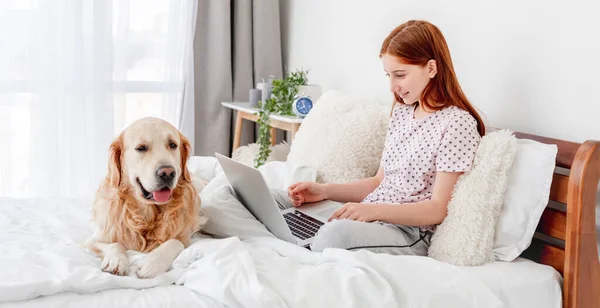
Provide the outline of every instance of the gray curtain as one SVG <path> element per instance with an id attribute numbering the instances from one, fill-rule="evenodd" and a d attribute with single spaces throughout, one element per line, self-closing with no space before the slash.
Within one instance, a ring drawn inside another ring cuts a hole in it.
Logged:
<path id="1" fill-rule="evenodd" d="M 195 101 L 194 116 L 195 120 L 194 141 L 194 155 L 211 156 L 215 153 L 231 154 L 233 113 L 220 105 L 223 101 L 248 101 L 249 89 L 254 88 L 261 79 L 267 80 L 269 76 L 282 77 L 282 65 L 279 2 L 275 0 L 199 0 L 194 45 L 194 93 Z M 254 142 L 254 126 L 245 120 L 241 145 Z"/>

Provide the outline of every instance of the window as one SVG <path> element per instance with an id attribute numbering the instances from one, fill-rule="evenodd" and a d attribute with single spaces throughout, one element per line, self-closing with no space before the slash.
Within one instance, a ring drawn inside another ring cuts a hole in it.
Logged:
<path id="1" fill-rule="evenodd" d="M 86 153 L 81 147 L 100 153 L 86 163 L 100 164 L 99 170 L 92 172 L 97 177 L 104 172 L 105 164 L 99 157 L 106 157 L 108 141 L 121 132 L 125 126 L 137 119 L 146 116 L 161 117 L 179 128 L 184 104 L 191 103 L 192 95 L 183 96 L 184 84 L 192 67 L 191 58 L 196 2 L 185 0 L 117 0 L 107 1 L 85 0 L 10 0 L 0 2 L 0 68 L 0 133 L 0 196 L 31 196 L 37 181 L 44 185 L 34 174 L 46 176 L 50 173 L 59 173 L 60 195 L 70 195 L 81 188 L 71 173 L 85 163 L 73 161 Z M 97 185 L 96 178 L 81 180 L 89 187 Z M 47 158 L 41 154 L 46 151 L 52 156 Z M 49 165 L 59 165 L 54 170 Z"/>

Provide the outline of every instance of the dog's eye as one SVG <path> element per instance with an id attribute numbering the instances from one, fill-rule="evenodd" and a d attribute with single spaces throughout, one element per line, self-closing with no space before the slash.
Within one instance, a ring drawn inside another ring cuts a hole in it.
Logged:
<path id="1" fill-rule="evenodd" d="M 169 145 L 171 149 L 176 149 L 177 148 L 177 144 L 173 143 L 169 143 L 171 144 Z"/>
<path id="2" fill-rule="evenodd" d="M 148 150 L 146 146 L 144 145 L 140 145 L 142 146 L 139 146 L 135 149 L 139 152 L 146 152 Z"/>

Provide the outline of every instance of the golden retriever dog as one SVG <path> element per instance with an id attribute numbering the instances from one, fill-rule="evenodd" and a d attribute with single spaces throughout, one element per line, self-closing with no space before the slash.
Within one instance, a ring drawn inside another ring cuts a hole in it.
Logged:
<path id="1" fill-rule="evenodd" d="M 174 127 L 166 121 L 156 118 L 143 118 L 129 125 L 111 144 L 109 154 L 108 173 L 98 189 L 93 206 L 92 221 L 96 231 L 86 246 L 102 257 L 101 270 L 118 275 L 128 275 L 130 264 L 125 250 L 131 250 L 148 253 L 135 270 L 139 278 L 153 278 L 169 269 L 173 261 L 189 243 L 191 237 L 207 220 L 200 212 L 201 201 L 186 165 L 191 149 L 189 141 Z"/>

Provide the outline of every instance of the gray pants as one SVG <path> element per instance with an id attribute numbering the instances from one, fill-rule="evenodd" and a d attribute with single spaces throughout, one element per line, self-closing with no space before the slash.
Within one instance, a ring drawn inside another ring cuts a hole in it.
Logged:
<path id="1" fill-rule="evenodd" d="M 397 255 L 413 255 L 426 256 L 430 243 L 432 233 L 428 231 L 422 231 L 417 227 L 403 226 L 380 222 L 371 222 L 369 223 L 343 219 L 344 220 L 334 220 L 322 226 L 315 237 L 311 245 L 311 250 L 319 252 L 327 248 L 337 248 L 354 250 L 361 249 L 368 249 L 373 252 Z M 415 243 L 412 247 L 371 247 L 374 246 L 408 246 Z"/>

